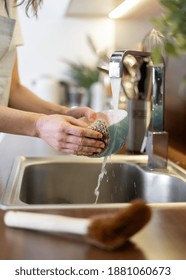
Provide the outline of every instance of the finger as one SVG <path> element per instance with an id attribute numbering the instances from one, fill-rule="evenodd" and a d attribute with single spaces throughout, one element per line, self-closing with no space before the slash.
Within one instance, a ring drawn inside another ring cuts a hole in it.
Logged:
<path id="1" fill-rule="evenodd" d="M 93 138 L 81 137 L 77 137 L 72 135 L 68 135 L 70 136 L 67 136 L 65 141 L 69 143 L 75 143 L 80 146 L 97 147 L 101 148 L 105 148 L 105 143 L 103 141 L 99 141 Z"/>
<path id="2" fill-rule="evenodd" d="M 89 152 L 78 151 L 78 152 L 67 148 L 63 148 L 61 151 L 62 153 L 67 154 L 81 156 L 91 156 L 95 153 Z"/>
<path id="3" fill-rule="evenodd" d="M 90 121 L 92 122 L 95 121 L 96 117 L 96 112 L 90 108 L 88 107 L 81 107 L 79 108 L 71 109 L 69 112 L 70 115 L 75 117 L 78 118 L 85 117 Z"/>
<path id="4" fill-rule="evenodd" d="M 66 127 L 66 133 L 73 135 L 75 135 L 81 137 L 85 137 L 98 139 L 102 139 L 102 137 L 103 137 L 101 133 L 93 130 L 91 129 L 79 127 L 73 125 Z"/>
<path id="5" fill-rule="evenodd" d="M 86 154 L 84 153 L 89 154 L 98 154 L 103 152 L 103 149 L 101 148 L 92 147 L 84 146 L 77 146 L 75 149 L 75 153 L 78 154 Z"/>
<path id="6" fill-rule="evenodd" d="M 94 153 L 84 152 L 78 152 L 74 153 L 74 155 L 81 156 L 90 156 L 94 155 Z"/>
<path id="7" fill-rule="evenodd" d="M 102 152 L 103 152 L 103 148 L 97 147 L 92 147 L 79 145 L 72 143 L 66 143 L 68 142 L 64 143 L 64 142 L 60 144 L 62 145 L 58 145 L 58 150 L 62 152 L 67 151 L 71 151 L 71 153 L 80 155 L 93 154 L 98 153 L 98 154 Z"/>
<path id="8" fill-rule="evenodd" d="M 84 128 L 88 126 L 87 122 L 82 119 L 80 119 L 70 118 L 69 123 L 72 125 Z"/>
<path id="9" fill-rule="evenodd" d="M 86 110 L 84 115 L 85 115 L 90 122 L 94 122 L 95 121 L 97 116 L 96 112 L 91 109 L 87 110 Z"/>

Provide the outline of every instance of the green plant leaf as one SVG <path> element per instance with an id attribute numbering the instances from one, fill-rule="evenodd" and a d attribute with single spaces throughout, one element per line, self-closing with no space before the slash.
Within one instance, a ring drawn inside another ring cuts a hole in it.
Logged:
<path id="1" fill-rule="evenodd" d="M 165 39 L 164 45 L 165 49 L 165 53 L 166 52 L 168 56 L 178 57 L 180 55 L 184 53 L 186 53 L 186 1 L 184 0 L 159 0 L 161 5 L 165 8 L 161 16 L 158 18 L 153 19 L 152 22 L 159 31 L 164 35 Z"/>
<path id="2" fill-rule="evenodd" d="M 99 73 L 98 69 L 94 68 L 91 68 L 87 66 L 83 65 L 76 65 L 72 64 L 74 65 L 70 65 L 69 74 L 71 77 L 78 85 L 86 88 L 89 89 L 92 84 L 97 81 L 98 81 L 99 77 Z"/>
<path id="3" fill-rule="evenodd" d="M 169 40 L 165 40 L 165 50 L 166 54 L 167 54 L 174 57 L 178 57 L 178 50 L 176 46 L 171 42 Z"/>

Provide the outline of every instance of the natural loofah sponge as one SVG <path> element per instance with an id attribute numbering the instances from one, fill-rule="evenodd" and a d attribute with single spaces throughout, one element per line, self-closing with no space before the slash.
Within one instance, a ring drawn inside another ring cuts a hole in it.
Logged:
<path id="1" fill-rule="evenodd" d="M 102 140 L 105 144 L 107 148 L 108 145 L 110 136 L 109 137 L 109 132 L 108 127 L 106 123 L 103 119 L 98 119 L 87 128 L 89 128 L 98 132 L 102 133 L 103 137 L 102 136 Z"/>
<path id="2" fill-rule="evenodd" d="M 93 157 L 103 157 L 111 155 L 119 151 L 124 144 L 125 143 L 128 131 L 128 121 L 127 112 L 123 110 L 108 110 L 106 111 L 97 113 L 98 118 L 95 122 L 89 125 L 89 128 L 97 131 L 102 133 L 103 134 L 103 138 L 102 139 L 105 143 L 105 150 L 100 153 L 96 153 L 90 156 Z"/>

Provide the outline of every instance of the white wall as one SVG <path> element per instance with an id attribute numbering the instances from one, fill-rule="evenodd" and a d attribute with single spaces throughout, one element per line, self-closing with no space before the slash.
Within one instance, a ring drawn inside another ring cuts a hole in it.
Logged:
<path id="1" fill-rule="evenodd" d="M 39 12 L 38 19 L 33 17 L 27 18 L 22 6 L 19 10 L 20 20 L 24 41 L 24 45 L 18 49 L 19 63 L 19 69 L 22 83 L 31 88 L 31 82 L 43 75 L 50 75 L 61 80 L 66 79 L 65 74 L 67 65 L 61 61 L 64 58 L 76 62 L 81 62 L 90 65 L 95 64 L 97 59 L 95 55 L 92 51 L 87 42 L 86 35 L 90 35 L 94 41 L 98 49 L 102 50 L 106 48 L 113 48 L 115 35 L 115 26 L 114 22 L 108 19 L 101 18 L 93 19 L 69 18 L 63 17 L 61 12 L 57 11 L 57 9 L 50 10 L 50 6 L 43 6 L 42 10 Z"/>
<path id="2" fill-rule="evenodd" d="M 128 20 L 122 19 L 124 20 L 120 20 L 116 21 L 116 30 L 115 45 L 116 49 L 124 50 L 127 49 L 133 49 L 137 50 L 141 41 L 142 41 L 144 37 L 152 28 L 152 26 L 149 20 L 144 19 L 138 20 Z"/>

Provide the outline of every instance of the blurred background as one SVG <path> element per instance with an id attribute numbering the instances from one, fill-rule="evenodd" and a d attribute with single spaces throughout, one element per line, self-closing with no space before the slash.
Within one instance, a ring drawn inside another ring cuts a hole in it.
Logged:
<path id="1" fill-rule="evenodd" d="M 31 15 L 27 18 L 23 6 L 19 7 L 19 13 L 24 45 L 18 48 L 19 68 L 22 83 L 32 90 L 38 95 L 47 100 L 70 106 L 87 105 L 98 111 L 112 107 L 112 103 L 110 87 L 108 75 L 97 70 L 97 65 L 101 62 L 107 62 L 113 51 L 129 49 L 134 50 L 138 50 L 143 39 L 146 35 L 153 27 L 151 20 L 154 17 L 161 15 L 162 9 L 158 0 L 135 0 L 131 1 L 115 0 L 44 0 L 37 18 Z M 181 93 L 178 89 L 182 78 L 185 73 L 186 57 L 184 56 L 178 59 L 170 59 L 166 69 L 166 114 L 165 125 L 166 129 L 169 133 L 169 143 L 180 150 L 185 150 L 186 137 L 185 132 L 186 108 L 186 93 Z M 129 2 L 135 4 L 131 7 L 127 8 L 117 16 L 110 14 L 113 9 L 119 6 L 122 2 Z M 125 109 L 125 99 L 121 93 L 120 100 L 120 107 Z"/>
<path id="2" fill-rule="evenodd" d="M 109 18 L 109 12 L 122 2 L 121 0 L 102 0 L 101 2 L 97 0 L 52 0 L 44 0 L 41 8 L 38 13 L 38 19 L 31 15 L 29 18 L 25 15 L 24 6 L 19 7 L 19 13 L 24 44 L 18 51 L 19 59 L 19 66 L 22 83 L 42 95 L 42 91 L 45 84 L 50 87 L 54 81 L 59 81 L 63 84 L 75 84 L 71 76 L 75 73 L 71 73 L 72 67 L 69 67 L 69 62 L 88 67 L 92 70 L 96 70 L 97 65 L 100 54 L 105 54 L 109 57 L 112 52 L 117 49 L 136 49 L 144 36 L 152 27 L 149 20 L 152 15 L 158 14 L 161 8 L 158 3 L 154 4 L 155 1 L 144 1 L 130 12 L 118 20 Z M 87 37 L 92 41 L 96 50 L 93 49 Z"/>

